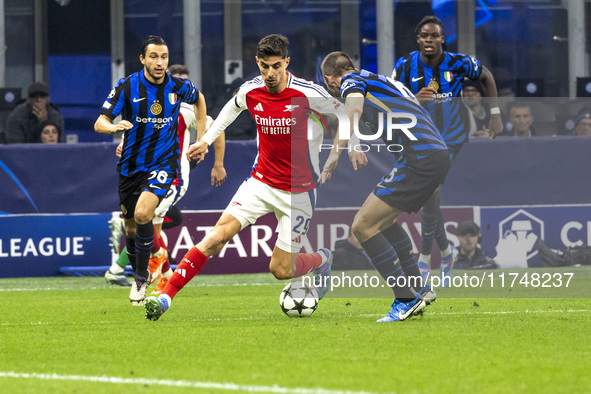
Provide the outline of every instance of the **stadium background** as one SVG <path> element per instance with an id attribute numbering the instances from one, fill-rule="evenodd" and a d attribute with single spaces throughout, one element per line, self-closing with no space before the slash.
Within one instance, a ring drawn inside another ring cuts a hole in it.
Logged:
<path id="1" fill-rule="evenodd" d="M 157 34 L 168 40 L 172 63 L 187 63 L 194 82 L 201 87 L 211 108 L 220 101 L 233 78 L 255 76 L 254 48 L 259 38 L 270 33 L 283 33 L 291 40 L 291 72 L 303 78 L 319 81 L 318 64 L 325 54 L 338 48 L 350 52 L 361 67 L 390 75 L 395 59 L 415 49 L 414 26 L 425 14 L 434 13 L 444 20 L 449 50 L 473 54 L 494 73 L 504 104 L 516 97 L 528 97 L 540 105 L 535 116 L 546 136 L 522 140 L 471 141 L 462 151 L 443 189 L 447 230 L 453 235 L 460 220 L 473 219 L 482 224 L 485 251 L 494 256 L 495 247 L 512 220 L 529 221 L 536 236 L 556 248 L 590 243 L 591 229 L 589 210 L 589 139 L 554 135 L 569 134 L 577 110 L 588 103 L 584 99 L 589 68 L 587 43 L 589 6 L 587 1 L 345 1 L 152 1 L 118 0 L 89 2 L 80 0 L 62 1 L 18 0 L 2 2 L 5 50 L 0 53 L 1 129 L 15 100 L 25 95 L 26 86 L 37 79 L 49 81 L 52 101 L 59 106 L 66 123 L 67 144 L 51 147 L 36 145 L 0 146 L 0 212 L 0 277 L 58 275 L 58 267 L 107 265 L 110 261 L 108 221 L 117 207 L 114 141 L 92 131 L 101 104 L 117 79 L 140 69 L 138 50 L 147 34 Z M 193 171 L 191 188 L 181 203 L 190 237 L 200 237 L 197 226 L 213 226 L 218 211 L 204 215 L 197 210 L 222 210 L 250 168 L 256 147 L 253 141 L 231 141 L 225 165 L 231 178 L 219 191 L 208 186 L 208 170 Z M 320 208 L 339 208 L 330 215 L 320 215 L 311 245 L 331 245 L 345 233 L 351 218 L 351 209 L 359 206 L 374 182 L 367 172 L 358 174 L 359 194 L 348 194 L 335 183 L 321 190 Z M 228 265 L 212 263 L 212 272 L 266 272 L 267 252 L 261 242 L 253 249 L 253 238 L 273 244 L 267 236 L 274 223 L 268 218 L 261 222 L 260 234 L 245 234 L 246 258 L 238 247 L 230 248 L 224 259 Z M 417 243 L 416 218 L 406 217 L 405 222 Z M 387 167 L 387 155 L 373 157 L 374 168 Z M 183 241 L 180 229 L 172 235 L 172 242 Z M 538 265 L 533 249 L 527 261 L 533 266 Z"/>

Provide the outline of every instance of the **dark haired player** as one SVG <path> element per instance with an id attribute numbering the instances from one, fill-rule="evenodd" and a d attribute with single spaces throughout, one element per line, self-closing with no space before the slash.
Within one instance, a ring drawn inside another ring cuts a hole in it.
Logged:
<path id="1" fill-rule="evenodd" d="M 134 271 L 135 284 L 131 287 L 130 298 L 132 305 L 143 305 L 149 280 L 148 264 L 155 239 L 152 220 L 155 214 L 155 209 L 165 196 L 177 174 L 179 163 L 179 144 L 176 130 L 181 102 L 193 103 L 199 131 L 204 132 L 206 117 L 205 98 L 189 80 L 170 76 L 166 72 L 169 59 L 169 52 L 166 42 L 160 37 L 150 35 L 143 44 L 139 58 L 144 67 L 142 71 L 133 74 L 119 81 L 102 105 L 101 113 L 95 124 L 95 131 L 102 134 L 125 133 L 122 154 L 117 166 L 119 174 L 119 196 L 126 229 L 126 243 L 128 256 Z M 117 124 L 111 123 L 119 114 L 122 118 Z"/>
<path id="2" fill-rule="evenodd" d="M 307 139 L 307 114 L 304 105 L 294 105 L 292 99 L 307 100 L 305 105 L 321 113 L 333 113 L 341 104 L 330 97 L 324 88 L 296 77 L 287 71 L 289 63 L 287 38 L 276 33 L 263 38 L 257 45 L 256 61 L 261 75 L 243 84 L 233 98 L 228 101 L 207 133 L 189 149 L 188 156 L 193 159 L 202 157 L 221 131 L 234 121 L 243 110 L 248 110 L 257 123 L 258 141 L 258 153 L 251 175 L 240 187 L 211 232 L 185 255 L 159 297 L 147 297 L 146 302 L 146 319 L 156 320 L 169 308 L 174 297 L 203 267 L 210 256 L 218 253 L 229 240 L 247 226 L 255 223 L 258 218 L 273 211 L 278 221 L 278 239 L 273 251 L 269 267 L 276 279 L 286 279 L 302 276 L 314 270 L 315 282 L 325 284 L 317 287 L 320 299 L 327 293 L 332 261 L 332 252 L 323 248 L 315 253 L 300 253 L 302 237 L 306 235 L 315 204 L 316 196 L 315 182 L 319 176 L 318 151 L 322 138 L 322 133 Z M 328 98 L 323 100 L 309 98 Z"/>
<path id="3" fill-rule="evenodd" d="M 392 170 L 385 175 L 365 201 L 353 220 L 352 231 L 367 253 L 375 267 L 394 292 L 395 298 L 389 313 L 377 322 L 403 321 L 420 311 L 426 306 L 422 296 L 430 287 L 424 287 L 420 272 L 412 250 L 412 246 L 408 235 L 395 219 L 403 212 L 417 212 L 442 182 L 448 170 L 450 163 L 447 147 L 429 115 L 404 85 L 390 78 L 363 70 L 357 70 L 349 56 L 343 52 L 333 52 L 326 56 L 321 66 L 326 85 L 334 96 L 345 98 L 345 111 L 351 123 L 350 136 L 356 123 L 366 123 L 373 133 L 383 127 L 381 137 L 387 145 L 396 144 L 403 146 L 403 151 L 397 154 Z M 337 137 L 320 178 L 321 183 L 328 181 L 338 162 L 339 155 L 348 140 Z M 401 124 L 417 122 L 409 129 L 395 129 L 389 137 L 387 131 L 388 116 L 399 115 Z"/>
<path id="4" fill-rule="evenodd" d="M 462 83 L 465 78 L 480 81 L 489 100 L 491 117 L 488 132 L 490 139 L 495 138 L 503 129 L 498 103 L 496 84 L 490 71 L 474 58 L 466 55 L 442 51 L 445 40 L 442 22 L 436 16 L 426 16 L 417 25 L 415 31 L 420 49 L 397 61 L 393 77 L 404 84 L 422 103 L 429 112 L 433 121 L 443 137 L 449 149 L 452 162 L 464 143 L 468 141 L 469 123 L 468 111 L 462 100 Z M 430 275 L 430 264 L 433 239 L 435 238 L 442 254 L 442 275 L 451 276 L 453 257 L 453 249 L 448 241 L 440 208 L 440 189 L 438 188 L 423 207 L 421 218 L 421 235 L 422 241 L 419 265 L 424 277 Z"/>

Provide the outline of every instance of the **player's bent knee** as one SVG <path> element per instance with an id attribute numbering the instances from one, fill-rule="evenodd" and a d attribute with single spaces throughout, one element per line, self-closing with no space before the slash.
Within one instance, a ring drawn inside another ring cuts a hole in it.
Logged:
<path id="1" fill-rule="evenodd" d="M 141 210 L 137 210 L 134 215 L 134 219 L 137 224 L 145 224 L 149 222 L 153 219 L 154 215 L 154 211 Z"/>
<path id="2" fill-rule="evenodd" d="M 357 217 L 356 217 L 351 227 L 351 230 L 356 238 L 360 241 L 358 242 L 363 242 L 369 238 L 368 232 L 366 226 L 364 226 L 362 220 L 358 220 Z"/>

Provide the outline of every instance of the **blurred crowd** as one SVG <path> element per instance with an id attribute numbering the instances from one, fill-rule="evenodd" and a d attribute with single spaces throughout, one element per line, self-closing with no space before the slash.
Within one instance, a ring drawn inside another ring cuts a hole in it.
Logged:
<path id="1" fill-rule="evenodd" d="M 516 98 L 510 90 L 507 95 L 499 98 L 504 127 L 501 137 L 524 137 L 572 135 L 581 136 L 591 136 L 591 100 L 584 98 L 569 100 L 562 98 Z M 64 119 L 60 113 L 58 106 L 52 103 L 48 85 L 43 82 L 35 82 L 28 86 L 26 97 L 15 104 L 9 114 L 5 124 L 0 125 L 0 144 L 23 143 L 46 143 L 51 144 L 65 142 L 66 129 Z M 488 127 L 490 120 L 490 106 L 479 81 L 466 79 L 463 88 L 463 101 L 468 109 L 470 128 L 469 135 L 471 139 L 488 136 Z M 250 114 L 242 113 L 239 117 L 226 131 L 226 139 L 231 140 L 247 140 L 256 138 L 256 125 Z M 208 113 L 214 118 L 218 115 L 225 102 L 236 93 L 239 87 L 248 80 L 244 78 L 237 78 L 226 89 L 225 94 L 212 102 L 208 102 Z M 333 138 L 336 131 L 336 121 L 326 134 L 325 138 Z"/>

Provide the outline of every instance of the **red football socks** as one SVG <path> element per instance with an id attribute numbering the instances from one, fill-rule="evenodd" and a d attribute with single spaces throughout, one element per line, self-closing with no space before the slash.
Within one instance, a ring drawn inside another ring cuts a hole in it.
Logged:
<path id="1" fill-rule="evenodd" d="M 151 253 L 155 253 L 159 251 L 161 246 L 161 237 L 158 237 L 154 236 Z M 153 233 L 156 234 L 156 232 Z"/>
<path id="2" fill-rule="evenodd" d="M 195 247 L 193 247 L 190 251 L 186 253 L 181 262 L 177 267 L 169 281 L 162 292 L 162 294 L 166 294 L 172 299 L 187 283 L 191 281 L 194 276 L 196 276 L 206 263 L 208 259 L 200 250 Z"/>
<path id="3" fill-rule="evenodd" d="M 314 253 L 308 254 L 300 253 L 296 255 L 295 264 L 295 271 L 292 275 L 292 278 L 296 278 L 304 275 L 310 272 L 322 264 L 322 257 L 318 253 Z"/>

